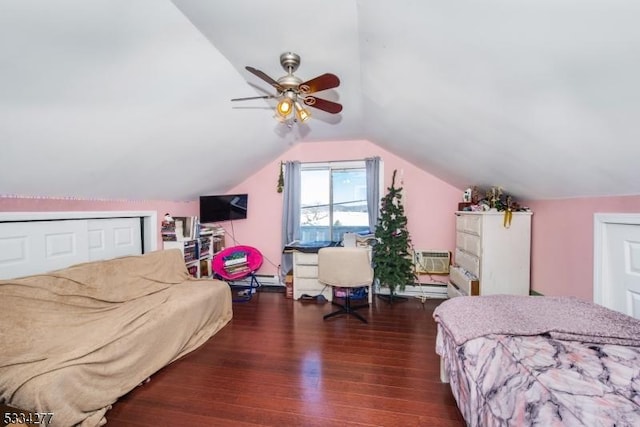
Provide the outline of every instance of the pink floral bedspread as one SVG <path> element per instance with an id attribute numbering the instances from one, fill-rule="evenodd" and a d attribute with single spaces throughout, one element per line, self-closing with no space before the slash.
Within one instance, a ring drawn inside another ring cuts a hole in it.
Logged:
<path id="1" fill-rule="evenodd" d="M 587 343 L 560 340 L 541 335 L 533 336 L 490 335 L 470 340 L 459 346 L 439 323 L 436 352 L 442 356 L 454 396 L 468 425 L 485 427 L 498 426 L 640 426 L 640 347 Z"/>

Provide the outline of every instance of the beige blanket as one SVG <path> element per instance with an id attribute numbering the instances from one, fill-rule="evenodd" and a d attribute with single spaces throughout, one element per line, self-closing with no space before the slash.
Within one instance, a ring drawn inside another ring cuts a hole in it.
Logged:
<path id="1" fill-rule="evenodd" d="M 50 273 L 0 282 L 0 300 L 2 304 L 0 370 L 0 401 L 29 410 L 53 412 L 52 425 L 99 425 L 105 423 L 104 414 L 115 401 L 160 368 L 198 347 L 230 321 L 232 315 L 231 294 L 227 283 L 214 280 L 195 280 L 188 275 L 180 250 L 152 252 L 142 256 L 87 263 Z"/>

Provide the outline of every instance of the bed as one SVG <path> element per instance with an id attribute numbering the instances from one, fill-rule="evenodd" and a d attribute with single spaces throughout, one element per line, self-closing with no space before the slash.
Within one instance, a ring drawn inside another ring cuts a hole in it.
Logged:
<path id="1" fill-rule="evenodd" d="M 434 318 L 437 324 L 436 352 L 441 356 L 441 379 L 449 383 L 460 410 L 468 426 L 640 426 L 640 321 L 598 305 L 575 298 L 494 295 L 490 296 L 457 297 L 445 301 L 434 310 Z"/>
<path id="2" fill-rule="evenodd" d="M 187 273 L 181 250 L 174 249 L 139 255 L 84 263 L 47 273 L 0 281 L 0 300 L 2 304 L 2 351 L 0 355 L 0 403 L 42 414 L 51 414 L 50 426 L 96 426 L 106 423 L 105 415 L 116 400 L 146 380 L 156 371 L 197 348 L 228 323 L 232 316 L 231 291 L 225 282 L 207 279 L 194 279 Z"/>

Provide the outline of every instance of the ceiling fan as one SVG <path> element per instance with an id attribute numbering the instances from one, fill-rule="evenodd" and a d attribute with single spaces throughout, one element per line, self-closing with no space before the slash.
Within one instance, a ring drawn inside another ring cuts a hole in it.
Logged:
<path id="1" fill-rule="evenodd" d="M 278 99 L 275 117 L 282 122 L 290 120 L 304 122 L 310 118 L 311 114 L 302 104 L 333 114 L 341 113 L 343 106 L 338 103 L 313 96 L 311 94 L 340 86 L 340 80 L 335 74 L 326 73 L 307 81 L 301 79 L 293 74 L 298 68 L 300 64 L 300 56 L 294 53 L 287 52 L 280 55 L 280 62 L 287 74 L 276 80 L 270 77 L 262 71 L 246 65 L 245 69 L 269 84 L 278 92 L 272 95 L 239 98 L 235 98 L 230 101 L 242 101 L 256 99 Z"/>

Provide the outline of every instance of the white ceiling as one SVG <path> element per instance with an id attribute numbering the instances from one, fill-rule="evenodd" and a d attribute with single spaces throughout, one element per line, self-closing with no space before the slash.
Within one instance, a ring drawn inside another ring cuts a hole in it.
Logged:
<path id="1" fill-rule="evenodd" d="M 306 141 L 368 139 L 458 187 L 498 184 L 522 200 L 640 193 L 640 125 L 640 24 L 640 1 L 631 0 L 225 0 L 1 0 L 0 9 L 0 194 L 128 199 L 190 200 L 200 195 L 226 191 L 294 145 Z M 284 74 L 278 58 L 285 51 L 297 52 L 303 59 L 296 75 L 305 80 L 329 71 L 341 77 L 341 87 L 317 95 L 345 105 L 339 116 L 312 109 L 313 119 L 291 129 L 274 121 L 271 99 L 231 103 L 230 98 L 270 94 L 269 86 L 243 68 L 249 64 L 276 79 Z"/>

